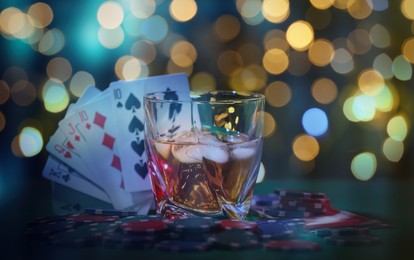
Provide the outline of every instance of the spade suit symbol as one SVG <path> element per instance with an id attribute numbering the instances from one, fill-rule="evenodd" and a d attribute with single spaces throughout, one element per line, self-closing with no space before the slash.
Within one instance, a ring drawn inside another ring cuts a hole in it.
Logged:
<path id="1" fill-rule="evenodd" d="M 145 149 L 144 140 L 136 140 L 138 141 L 133 141 L 131 144 L 132 149 L 140 156 L 142 156 L 144 152 Z"/>
<path id="2" fill-rule="evenodd" d="M 134 116 L 130 123 L 128 127 L 129 132 L 132 133 L 138 134 L 138 133 L 143 131 L 144 129 L 144 124 L 135 116 Z"/>
<path id="3" fill-rule="evenodd" d="M 141 106 L 140 101 L 131 93 L 128 97 L 125 104 L 125 108 L 128 110 L 131 110 L 132 108 L 132 112 L 135 112 L 135 110 L 140 108 Z"/>
<path id="4" fill-rule="evenodd" d="M 136 164 L 135 165 L 135 171 L 143 178 L 141 179 L 145 179 L 145 178 L 147 174 L 147 163 L 140 164 L 138 163 Z"/>

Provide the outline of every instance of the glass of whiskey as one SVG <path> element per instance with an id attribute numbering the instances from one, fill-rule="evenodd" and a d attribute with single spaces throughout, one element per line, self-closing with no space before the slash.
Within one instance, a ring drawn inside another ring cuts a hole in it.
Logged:
<path id="1" fill-rule="evenodd" d="M 263 126 L 264 96 L 256 93 L 228 91 L 192 92 L 167 91 L 147 94 L 144 98 L 145 108 L 145 149 L 148 160 L 147 164 L 158 214 L 169 219 L 173 219 L 188 216 L 200 216 L 223 217 L 234 219 L 244 219 L 248 213 L 253 192 L 260 165 L 263 142 L 262 132 Z"/>

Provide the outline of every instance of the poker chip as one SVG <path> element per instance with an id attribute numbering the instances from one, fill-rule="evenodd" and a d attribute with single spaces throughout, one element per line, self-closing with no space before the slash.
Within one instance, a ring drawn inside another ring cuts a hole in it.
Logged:
<path id="1" fill-rule="evenodd" d="M 330 236 L 324 237 L 324 239 L 325 243 L 333 245 L 346 246 L 361 246 L 376 245 L 381 243 L 383 241 L 378 237 L 369 235 L 351 236 L 346 236 L 342 235 L 340 236 Z"/>
<path id="2" fill-rule="evenodd" d="M 73 221 L 81 223 L 87 223 L 106 222 L 113 222 L 119 219 L 119 217 L 117 216 L 104 216 L 100 215 L 80 214 L 76 214 L 74 215 L 68 216 L 66 219 L 69 221 Z"/>
<path id="3" fill-rule="evenodd" d="M 276 194 L 280 196 L 281 197 L 302 198 L 305 199 L 323 199 L 327 198 L 326 194 L 325 193 L 317 192 L 312 192 L 293 190 L 277 189 L 273 192 Z"/>
<path id="4" fill-rule="evenodd" d="M 216 222 L 219 228 L 226 230 L 231 230 L 236 229 L 241 230 L 254 231 L 258 229 L 258 227 L 257 223 L 249 221 L 237 220 L 231 220 L 227 219 L 225 220 L 221 220 Z"/>
<path id="5" fill-rule="evenodd" d="M 55 216 L 48 216 L 36 218 L 28 222 L 27 225 L 28 227 L 32 227 L 41 224 L 45 224 L 53 222 L 65 221 L 67 216 L 53 215 Z"/>
<path id="6" fill-rule="evenodd" d="M 260 246 L 258 238 L 253 232 L 236 229 L 231 230 L 225 230 L 209 238 L 209 242 L 214 246 L 220 249 L 251 249 Z"/>
<path id="7" fill-rule="evenodd" d="M 320 250 L 320 246 L 318 243 L 305 240 L 271 240 L 273 241 L 266 242 L 264 246 L 267 250 L 288 251 L 293 252 L 291 251 L 298 252 L 307 252 L 316 251 Z"/>
<path id="8" fill-rule="evenodd" d="M 361 227 L 340 227 L 336 228 L 327 228 L 314 230 L 311 232 L 318 236 L 322 237 L 331 236 L 351 236 L 366 235 L 370 234 L 370 229 Z"/>
<path id="9" fill-rule="evenodd" d="M 140 234 L 149 233 L 154 233 L 161 232 L 167 230 L 168 226 L 167 227 L 167 222 L 163 220 L 139 220 L 137 221 L 132 221 L 123 223 L 120 225 L 120 229 L 125 232 L 132 233 L 142 233 Z"/>
<path id="10" fill-rule="evenodd" d="M 164 251 L 181 252 L 203 252 L 208 250 L 210 245 L 210 244 L 206 242 L 195 241 L 191 241 L 169 240 L 165 240 L 155 244 L 154 247 L 155 249 Z"/>
<path id="11" fill-rule="evenodd" d="M 267 240 L 270 239 L 279 239 L 291 237 L 295 235 L 297 229 L 296 224 L 293 223 L 280 220 L 263 220 L 265 221 L 261 221 L 257 222 L 259 233 L 260 238 Z"/>
<path id="12" fill-rule="evenodd" d="M 253 195 L 251 199 L 251 207 L 277 207 L 279 202 L 279 196 L 275 194 L 265 194 L 261 195 Z"/>
<path id="13" fill-rule="evenodd" d="M 264 209 L 263 213 L 269 216 L 279 218 L 308 218 L 312 217 L 319 216 L 323 215 L 323 213 L 319 212 L 299 211 L 287 210 L 282 210 L 270 208 L 268 209 Z"/>
<path id="14" fill-rule="evenodd" d="M 113 232 L 115 233 L 110 233 L 103 237 L 102 241 L 102 245 L 106 247 L 112 248 L 133 249 L 138 249 L 151 248 L 153 244 L 154 240 L 154 237 L 150 236 L 136 235 L 138 234 L 129 233 L 125 233 Z"/>
<path id="15" fill-rule="evenodd" d="M 213 219 L 209 217 L 191 217 L 189 218 L 184 218 L 176 219 L 168 225 L 171 230 L 180 233 L 200 233 L 209 232 L 215 224 Z"/>
<path id="16" fill-rule="evenodd" d="M 53 234 L 75 228 L 76 222 L 72 221 L 62 220 L 61 221 L 49 222 L 41 223 L 34 226 L 32 226 L 26 229 L 24 234 L 26 237 L 33 238 L 44 239 L 48 237 Z"/>
<path id="17" fill-rule="evenodd" d="M 330 204 L 329 199 L 318 199 L 311 201 L 307 200 L 289 199 L 282 199 L 278 204 L 278 208 L 282 210 L 292 210 L 303 211 L 322 212 L 326 212 L 331 209 L 331 205 Z"/>
<path id="18" fill-rule="evenodd" d="M 124 217 L 131 216 L 136 216 L 138 212 L 134 211 L 125 211 L 110 209 L 106 209 L 90 208 L 86 208 L 84 211 L 85 214 L 93 215 L 112 216 Z"/>

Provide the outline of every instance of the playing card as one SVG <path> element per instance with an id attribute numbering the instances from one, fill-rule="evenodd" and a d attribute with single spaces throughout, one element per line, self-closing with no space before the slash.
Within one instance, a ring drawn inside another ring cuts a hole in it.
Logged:
<path id="1" fill-rule="evenodd" d="M 124 181 L 124 186 L 126 190 L 131 192 L 151 189 L 149 177 L 147 175 L 147 160 L 144 147 L 144 121 L 143 98 L 146 93 L 164 91 L 170 90 L 175 91 L 179 90 L 189 94 L 190 90 L 187 76 L 183 73 L 169 75 L 157 76 L 129 81 L 119 81 L 111 83 L 108 91 L 111 95 L 111 102 L 116 120 L 117 132 L 118 136 L 119 152 L 122 156 L 121 161 L 122 173 Z M 175 114 L 179 114 L 180 110 L 174 110 L 170 111 Z"/>
<path id="2" fill-rule="evenodd" d="M 125 191 L 123 187 L 123 179 L 121 169 L 120 157 L 117 150 L 117 141 L 116 124 L 111 106 L 107 105 L 111 103 L 110 95 L 103 93 L 98 97 L 93 100 L 93 101 L 74 109 L 72 114 L 60 122 L 60 127 L 69 135 L 71 135 L 77 147 L 83 151 L 83 158 L 88 158 L 88 165 L 98 173 L 103 187 L 108 194 L 113 204 L 115 209 L 123 209 L 136 206 L 143 203 L 147 198 Z"/>
<path id="3" fill-rule="evenodd" d="M 42 174 L 45 178 L 59 184 L 64 185 L 78 191 L 89 195 L 93 197 L 101 200 L 106 202 L 110 202 L 109 198 L 104 191 L 82 175 L 60 161 L 55 157 L 51 155 L 48 159 Z"/>

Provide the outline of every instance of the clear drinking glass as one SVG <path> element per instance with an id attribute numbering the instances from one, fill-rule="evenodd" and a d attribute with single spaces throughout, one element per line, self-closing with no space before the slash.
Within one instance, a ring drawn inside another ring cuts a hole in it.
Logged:
<path id="1" fill-rule="evenodd" d="M 171 219 L 192 215 L 213 216 L 223 216 L 233 219 L 244 219 L 249 211 L 251 199 L 260 165 L 263 142 L 262 134 L 263 124 L 264 96 L 260 94 L 230 91 L 215 91 L 199 93 L 182 93 L 174 91 L 150 93 L 145 96 L 145 147 L 148 158 L 148 168 L 151 179 L 152 188 L 156 203 L 158 214 Z"/>

